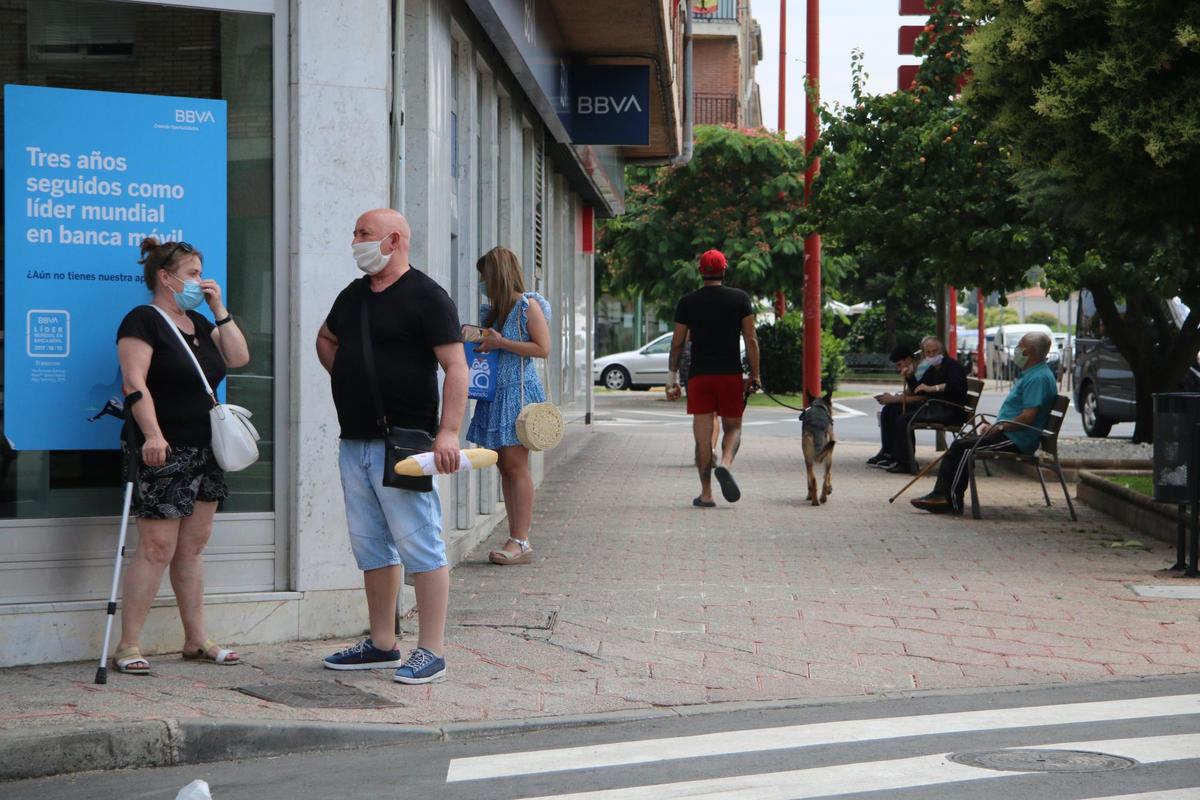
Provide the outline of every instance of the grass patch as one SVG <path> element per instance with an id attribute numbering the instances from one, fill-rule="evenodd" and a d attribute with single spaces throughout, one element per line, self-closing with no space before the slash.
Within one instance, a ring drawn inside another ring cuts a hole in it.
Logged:
<path id="1" fill-rule="evenodd" d="M 889 381 L 899 383 L 901 379 L 897 372 L 892 371 L 890 372 L 847 372 L 841 378 L 843 382 L 868 381 Z"/>
<path id="2" fill-rule="evenodd" d="M 748 405 L 752 407 L 769 407 L 782 408 L 765 394 L 755 394 L 750 397 Z M 803 396 L 796 394 L 775 394 L 774 396 L 783 402 L 796 407 L 803 407 Z M 853 391 L 835 391 L 834 399 L 861 397 L 868 396 L 866 393 Z"/>
<path id="3" fill-rule="evenodd" d="M 1112 476 L 1104 476 L 1104 479 L 1139 493 L 1148 497 L 1153 497 L 1154 492 L 1153 483 L 1153 479 L 1151 475 L 1116 475 Z"/>

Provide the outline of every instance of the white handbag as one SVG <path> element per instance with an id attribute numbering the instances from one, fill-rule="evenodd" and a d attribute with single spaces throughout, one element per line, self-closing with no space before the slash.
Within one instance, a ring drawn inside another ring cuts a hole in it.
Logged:
<path id="1" fill-rule="evenodd" d="M 190 357 L 213 405 L 209 412 L 212 435 L 212 447 L 215 459 L 223 471 L 234 472 L 243 470 L 255 463 L 259 457 L 258 442 L 260 438 L 256 429 L 250 421 L 252 414 L 246 408 L 236 405 L 219 403 L 193 351 L 187 344 L 181 332 L 165 311 L 157 306 L 151 305 L 163 318 L 175 334 L 184 350 Z"/>

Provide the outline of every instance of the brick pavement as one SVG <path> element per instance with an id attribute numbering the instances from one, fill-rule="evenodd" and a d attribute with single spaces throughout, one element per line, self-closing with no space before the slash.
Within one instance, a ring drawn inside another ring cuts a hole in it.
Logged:
<path id="1" fill-rule="evenodd" d="M 840 443 L 831 501 L 819 509 L 805 503 L 798 442 L 774 437 L 748 438 L 736 469 L 745 495 L 740 503 L 707 511 L 690 507 L 697 490 L 687 437 L 680 432 L 630 434 L 598 431 L 540 489 L 533 533 L 535 564 L 504 569 L 486 564 L 486 545 L 453 572 L 448 681 L 420 688 L 392 684 L 389 673 L 330 673 L 317 660 L 343 642 L 310 642 L 240 648 L 246 665 L 230 669 L 158 655 L 151 678 L 113 675 L 105 688 L 91 685 L 92 663 L 0 669 L 0 730 L 89 722 L 187 717 L 425 723 L 564 715 L 681 704 L 865 695 L 894 691 L 1037 684 L 1200 671 L 1200 602 L 1137 597 L 1127 585 L 1176 581 L 1160 571 L 1172 558 L 1165 548 L 1118 547 L 1127 531 L 1096 512 L 1080 506 L 1080 522 L 1070 522 L 1060 500 L 1046 510 L 1035 481 L 1011 477 L 981 479 L 986 520 L 931 516 L 886 500 L 902 479 L 861 466 L 872 447 Z M 288 708 L 229 690 L 258 682 L 334 681 L 365 689 L 397 704 L 367 711 Z"/>

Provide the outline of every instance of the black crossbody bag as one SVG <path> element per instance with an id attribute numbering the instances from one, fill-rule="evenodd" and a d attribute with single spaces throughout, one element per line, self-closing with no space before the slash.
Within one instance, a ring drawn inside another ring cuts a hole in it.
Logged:
<path id="1" fill-rule="evenodd" d="M 384 471 L 381 482 L 386 487 L 422 492 L 431 492 L 433 488 L 433 476 L 412 477 L 395 475 L 394 468 L 397 463 L 415 454 L 432 451 L 434 439 L 426 430 L 393 427 L 389 424 L 384 411 L 370 332 L 370 322 L 368 308 L 369 297 L 364 297 L 361 313 L 361 332 L 366 370 L 372 393 L 376 414 L 376 423 L 380 430 L 385 446 Z"/>

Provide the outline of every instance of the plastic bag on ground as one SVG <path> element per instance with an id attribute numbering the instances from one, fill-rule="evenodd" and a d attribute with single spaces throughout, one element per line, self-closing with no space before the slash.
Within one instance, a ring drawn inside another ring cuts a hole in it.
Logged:
<path id="1" fill-rule="evenodd" d="M 181 789 L 176 796 L 176 800 L 211 800 L 212 796 L 210 792 L 210 787 L 206 781 L 198 779 L 190 783 Z"/>

